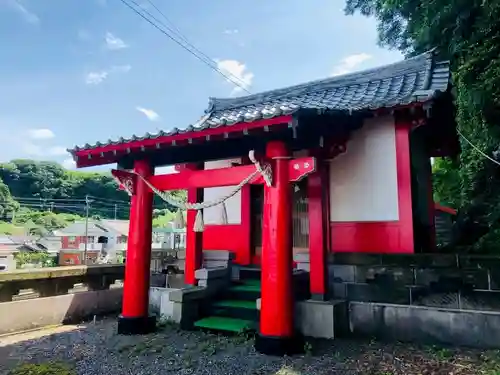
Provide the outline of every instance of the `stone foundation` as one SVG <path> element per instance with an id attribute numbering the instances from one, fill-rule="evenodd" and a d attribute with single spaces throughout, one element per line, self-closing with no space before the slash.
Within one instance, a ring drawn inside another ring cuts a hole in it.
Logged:
<path id="1" fill-rule="evenodd" d="M 150 288 L 150 312 L 154 313 L 163 319 L 170 320 L 179 324 L 185 329 L 191 329 L 194 322 L 200 318 L 203 314 L 203 309 L 207 299 L 211 299 L 225 290 L 231 284 L 231 268 L 234 255 L 228 251 L 204 251 L 204 268 L 196 270 L 195 277 L 198 283 L 197 287 L 190 286 L 177 288 L 153 287 Z"/>
<path id="2" fill-rule="evenodd" d="M 384 340 L 425 343 L 430 344 L 440 344 L 496 349 L 500 348 L 500 312 L 468 311 L 436 308 L 421 306 L 411 306 L 356 302 L 350 302 L 348 323 L 351 335 L 363 337 L 374 337 Z"/>

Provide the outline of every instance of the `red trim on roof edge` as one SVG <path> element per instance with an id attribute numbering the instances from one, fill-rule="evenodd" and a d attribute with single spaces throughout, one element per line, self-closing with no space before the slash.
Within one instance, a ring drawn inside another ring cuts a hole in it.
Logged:
<path id="1" fill-rule="evenodd" d="M 457 210 L 449 207 L 443 206 L 438 203 L 435 203 L 434 205 L 436 210 L 437 210 L 453 215 L 457 215 Z"/>
<path id="2" fill-rule="evenodd" d="M 120 153 L 130 151 L 130 153 L 141 149 L 152 149 L 157 147 L 157 145 L 165 145 L 174 141 L 183 141 L 191 139 L 203 138 L 210 136 L 221 135 L 225 133 L 229 133 L 240 132 L 246 129 L 255 129 L 273 125 L 283 124 L 292 121 L 292 115 L 285 115 L 267 119 L 263 119 L 250 122 L 242 122 L 231 125 L 222 125 L 218 127 L 199 130 L 168 136 L 163 136 L 156 138 L 152 138 L 102 146 L 91 148 L 76 150 L 71 152 L 76 160 L 78 168 L 115 163 L 120 159 L 121 155 L 104 155 L 107 153 L 113 152 Z"/>

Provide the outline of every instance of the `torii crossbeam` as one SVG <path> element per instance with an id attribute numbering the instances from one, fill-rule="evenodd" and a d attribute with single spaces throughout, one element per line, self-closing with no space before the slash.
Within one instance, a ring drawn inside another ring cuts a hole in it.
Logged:
<path id="1" fill-rule="evenodd" d="M 262 239 L 261 271 L 262 279 L 260 333 L 256 342 L 256 348 L 262 353 L 282 351 L 289 353 L 294 351 L 294 343 L 292 277 L 292 207 L 290 183 L 299 181 L 316 170 L 316 159 L 312 157 L 293 158 L 283 141 L 272 141 L 267 144 L 265 157 L 259 161 L 271 171 L 271 184 L 266 184 L 262 175 L 258 175 L 248 183 L 255 184 L 264 184 L 264 197 Z M 153 191 L 148 187 L 148 183 L 161 191 L 237 185 L 255 171 L 256 165 L 247 165 L 208 170 L 184 171 L 174 174 L 154 176 L 148 163 L 144 161 L 135 161 L 134 172 L 119 170 L 112 170 L 113 175 L 131 196 L 130 227 L 127 251 L 122 314 L 119 321 L 119 333 L 140 333 L 152 329 L 152 319 L 148 314 L 149 270 L 151 251 L 152 213 Z M 188 235 L 186 249 L 185 284 L 195 285 L 194 273 L 201 265 L 201 241 L 196 242 L 196 237 Z"/>

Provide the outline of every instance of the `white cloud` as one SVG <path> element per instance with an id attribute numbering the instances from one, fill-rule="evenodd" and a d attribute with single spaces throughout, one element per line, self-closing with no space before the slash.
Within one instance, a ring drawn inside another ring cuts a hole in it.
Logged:
<path id="1" fill-rule="evenodd" d="M 110 50 L 118 50 L 126 48 L 128 48 L 128 45 L 121 39 L 115 36 L 111 33 L 107 32 L 105 37 L 106 47 Z"/>
<path id="2" fill-rule="evenodd" d="M 226 59 L 227 60 L 222 60 L 214 59 L 217 64 L 217 68 L 227 75 L 228 75 L 231 80 L 226 80 L 229 82 L 234 81 L 240 86 L 235 86 L 232 92 L 232 95 L 236 94 L 244 90 L 249 88 L 252 84 L 254 74 L 248 70 L 245 64 L 236 60 Z"/>
<path id="3" fill-rule="evenodd" d="M 68 159 L 64 159 L 62 163 L 61 163 L 64 168 L 69 169 L 75 169 L 76 167 L 76 162 L 71 158 L 66 158 Z"/>
<path id="4" fill-rule="evenodd" d="M 101 83 L 107 78 L 109 73 L 106 71 L 97 71 L 95 72 L 90 72 L 86 75 L 85 79 L 85 83 L 88 85 L 97 85 Z"/>
<path id="5" fill-rule="evenodd" d="M 38 16 L 34 13 L 30 11 L 22 4 L 20 0 L 10 0 L 9 2 L 10 6 L 20 14 L 21 14 L 24 19 L 29 23 L 35 25 L 40 23 L 40 20 Z"/>
<path id="6" fill-rule="evenodd" d="M 87 73 L 85 77 L 85 83 L 88 85 L 98 85 L 108 78 L 110 74 L 121 73 L 128 73 L 131 69 L 131 65 L 121 65 L 119 66 L 113 66 L 107 70 L 95 71 Z"/>
<path id="7" fill-rule="evenodd" d="M 356 54 L 350 55 L 342 59 L 339 64 L 336 65 L 332 71 L 331 75 L 336 76 L 350 73 L 366 61 L 370 60 L 373 56 L 366 53 Z"/>
<path id="8" fill-rule="evenodd" d="M 52 130 L 45 128 L 41 128 L 37 129 L 32 129 L 28 130 L 28 134 L 29 138 L 36 140 L 41 140 L 54 138 L 55 136 L 54 132 Z"/>
<path id="9" fill-rule="evenodd" d="M 54 147 L 50 147 L 47 152 L 49 155 L 58 156 L 67 155 L 68 153 L 66 147 L 60 146 L 52 146 Z"/>
<path id="10" fill-rule="evenodd" d="M 231 35 L 240 33 L 238 29 L 225 29 L 224 32 L 224 34 Z"/>
<path id="11" fill-rule="evenodd" d="M 157 121 L 161 118 L 160 117 L 154 110 L 145 108 L 143 107 L 138 106 L 137 105 L 136 110 L 142 113 L 151 121 Z"/>

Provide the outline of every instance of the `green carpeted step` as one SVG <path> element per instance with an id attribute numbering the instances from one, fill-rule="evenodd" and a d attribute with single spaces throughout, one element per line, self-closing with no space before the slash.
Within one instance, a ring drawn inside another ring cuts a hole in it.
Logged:
<path id="1" fill-rule="evenodd" d="M 212 330 L 234 332 L 238 333 L 247 330 L 254 328 L 254 322 L 248 320 L 233 318 L 226 317 L 210 316 L 197 321 L 194 324 L 195 327 Z"/>
<path id="2" fill-rule="evenodd" d="M 230 290 L 236 292 L 253 292 L 260 293 L 261 291 L 261 289 L 260 284 L 253 284 L 255 285 L 245 283 L 244 284 L 236 285 L 231 287 Z"/>
<path id="3" fill-rule="evenodd" d="M 261 281 L 260 279 L 256 280 L 258 279 L 253 280 L 255 279 L 249 279 L 247 280 L 243 280 L 242 283 L 244 285 L 256 285 L 260 286 L 261 285 Z"/>
<path id="4" fill-rule="evenodd" d="M 256 302 L 254 301 L 238 300 L 221 300 L 223 301 L 218 301 L 213 304 L 214 306 L 218 307 L 233 308 L 254 309 L 256 309 Z"/>

